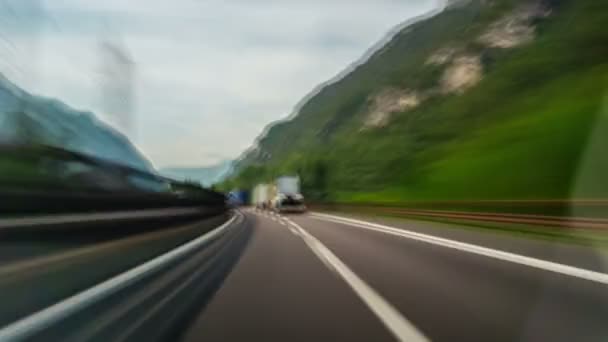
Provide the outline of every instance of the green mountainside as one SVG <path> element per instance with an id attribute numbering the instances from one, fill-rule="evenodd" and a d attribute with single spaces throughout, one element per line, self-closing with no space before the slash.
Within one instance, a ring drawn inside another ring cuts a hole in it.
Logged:
<path id="1" fill-rule="evenodd" d="M 296 173 L 301 176 L 303 192 L 311 199 L 344 202 L 374 202 L 391 203 L 418 200 L 521 199 L 604 198 L 608 195 L 608 32 L 608 2 L 595 0 L 470 0 L 449 8 L 431 18 L 407 26 L 368 60 L 340 80 L 327 86 L 305 103 L 293 118 L 274 125 L 240 161 L 233 176 L 220 185 L 225 189 L 250 187 L 279 175 Z"/>

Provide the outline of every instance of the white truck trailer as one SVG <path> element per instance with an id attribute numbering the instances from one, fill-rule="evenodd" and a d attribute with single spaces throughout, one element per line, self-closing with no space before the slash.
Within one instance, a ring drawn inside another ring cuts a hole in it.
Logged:
<path id="1" fill-rule="evenodd" d="M 270 209 L 272 205 L 272 201 L 276 194 L 276 189 L 275 185 L 271 184 L 259 184 L 254 187 L 252 195 L 252 203 L 256 208 L 261 209 Z"/>
<path id="2" fill-rule="evenodd" d="M 298 176 L 283 176 L 276 179 L 277 194 L 291 195 L 300 194 L 300 180 Z"/>

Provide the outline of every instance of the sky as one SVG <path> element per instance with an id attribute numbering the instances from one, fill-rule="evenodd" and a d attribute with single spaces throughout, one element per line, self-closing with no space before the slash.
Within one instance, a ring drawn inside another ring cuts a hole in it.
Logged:
<path id="1" fill-rule="evenodd" d="M 393 27 L 408 19 L 430 11 L 439 5 L 439 0 L 164 0 L 0 0 L 0 72 L 30 92 L 57 98 L 78 109 L 93 111 L 97 116 L 125 133 L 156 167 L 204 166 L 235 158 L 252 145 L 255 139 L 269 123 L 288 116 L 297 102 L 319 84 L 333 77 L 359 58 Z M 132 94 L 118 100 L 106 94 Z M 119 53 L 109 54 L 108 46 Z"/>

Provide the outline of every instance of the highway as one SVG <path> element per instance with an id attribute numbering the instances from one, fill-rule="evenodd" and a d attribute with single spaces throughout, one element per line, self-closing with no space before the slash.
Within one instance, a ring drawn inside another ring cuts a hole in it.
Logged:
<path id="1" fill-rule="evenodd" d="M 221 215 L 165 221 L 150 216 L 149 221 L 131 221 L 110 221 L 105 226 L 72 225 L 37 228 L 24 221 L 26 230 L 12 228 L 5 219 L 0 242 L 0 289 L 3 301 L 0 307 L 0 341 L 401 341 L 608 341 L 608 253 L 596 247 L 530 239 L 516 235 L 423 221 L 316 213 L 286 215 L 246 208 Z M 157 210 L 143 213 L 154 216 Z"/>
<path id="2" fill-rule="evenodd" d="M 608 279 L 606 254 L 592 248 L 526 239 L 471 230 L 445 229 L 436 224 L 396 221 L 378 223 L 311 214 L 286 216 L 246 209 L 244 223 L 252 228 L 252 236 L 240 259 L 210 302 L 201 310 L 183 336 L 184 341 L 509 341 L 608 341 Z"/>

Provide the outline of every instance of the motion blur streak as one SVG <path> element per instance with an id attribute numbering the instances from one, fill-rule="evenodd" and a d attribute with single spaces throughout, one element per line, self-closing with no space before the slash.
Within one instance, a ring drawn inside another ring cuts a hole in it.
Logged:
<path id="1" fill-rule="evenodd" d="M 209 233 L 191 241 L 125 272 L 73 296 L 0 329 L 0 341 L 24 340 L 53 324 L 69 316 L 118 291 L 150 273 L 156 272 L 164 266 L 221 235 L 235 220 L 239 215 L 238 213 L 222 225 Z"/>
<path id="2" fill-rule="evenodd" d="M 397 341 L 608 342 L 608 33 L 608 0 L 350 0 L 314 1 L 178 0 L 0 0 L 0 340 L 81 342 L 250 341 Z"/>

